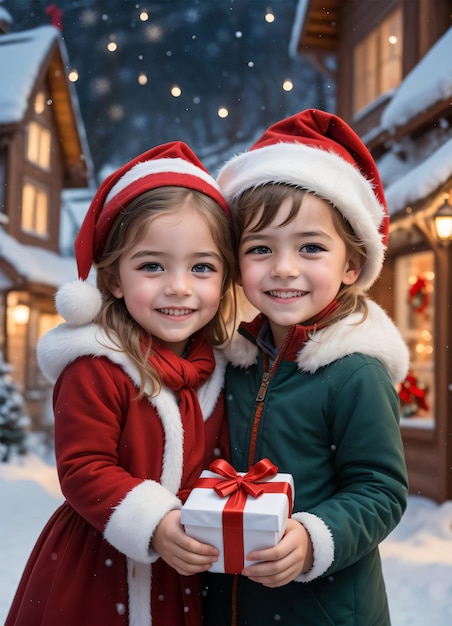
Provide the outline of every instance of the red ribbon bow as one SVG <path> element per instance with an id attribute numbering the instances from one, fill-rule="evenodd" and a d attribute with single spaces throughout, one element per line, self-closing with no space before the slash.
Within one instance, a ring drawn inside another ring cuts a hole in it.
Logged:
<path id="1" fill-rule="evenodd" d="M 258 497 L 264 493 L 264 489 L 256 483 L 269 477 L 276 475 L 278 468 L 267 459 L 262 459 L 255 465 L 243 476 L 239 475 L 233 467 L 226 461 L 222 459 L 216 459 L 208 468 L 228 480 L 219 479 L 213 487 L 216 493 L 221 497 L 226 497 L 241 489 L 254 498 Z"/>
<path id="2" fill-rule="evenodd" d="M 268 478 L 277 475 L 278 468 L 267 459 L 262 459 L 257 463 L 243 476 L 239 475 L 233 467 L 226 461 L 222 459 L 217 459 L 208 468 L 220 476 L 220 478 L 200 478 L 195 485 L 195 488 L 203 487 L 212 488 L 222 498 L 229 497 L 222 511 L 224 572 L 238 574 L 243 570 L 244 562 L 243 516 L 247 495 L 257 498 L 264 493 L 285 493 L 289 501 L 288 513 L 290 518 L 292 507 L 292 494 L 290 484 L 286 482 L 265 482 Z"/>

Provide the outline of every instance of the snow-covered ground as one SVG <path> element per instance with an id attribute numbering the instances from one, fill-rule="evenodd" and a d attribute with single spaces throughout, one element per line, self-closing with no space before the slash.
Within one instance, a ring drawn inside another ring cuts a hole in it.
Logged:
<path id="1" fill-rule="evenodd" d="M 452 622 L 452 500 L 441 505 L 419 496 L 410 496 L 407 511 L 401 523 L 383 543 L 381 547 L 393 626 L 450 626 Z M 62 500 L 55 468 L 50 457 L 47 461 L 44 454 L 31 453 L 26 457 L 0 466 L 0 623 L 3 624 L 25 563 L 39 533 L 47 520 Z"/>

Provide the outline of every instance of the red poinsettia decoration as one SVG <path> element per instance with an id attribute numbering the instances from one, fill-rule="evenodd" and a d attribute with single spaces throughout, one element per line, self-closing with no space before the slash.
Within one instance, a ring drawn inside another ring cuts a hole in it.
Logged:
<path id="1" fill-rule="evenodd" d="M 414 415 L 420 409 L 428 411 L 429 407 L 426 401 L 426 386 L 422 383 L 420 383 L 412 371 L 409 371 L 407 376 L 400 386 L 398 393 L 401 403 L 404 408 L 403 413 L 410 416 Z"/>

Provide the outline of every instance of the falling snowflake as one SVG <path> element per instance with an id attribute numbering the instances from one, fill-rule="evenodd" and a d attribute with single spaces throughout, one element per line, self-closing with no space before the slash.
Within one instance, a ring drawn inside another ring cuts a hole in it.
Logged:
<path id="1" fill-rule="evenodd" d="M 92 9 L 86 9 L 80 13 L 80 21 L 81 25 L 86 26 L 91 26 L 95 24 L 98 18 L 98 12 Z"/>
<path id="2" fill-rule="evenodd" d="M 154 43 L 159 41 L 162 39 L 163 35 L 163 30 L 161 26 L 156 24 L 152 25 L 150 25 L 146 27 L 145 31 L 145 35 L 147 40 Z"/>
<path id="3" fill-rule="evenodd" d="M 124 107 L 118 104 L 117 104 L 110 106 L 108 113 L 109 118 L 114 121 L 118 121 L 124 118 Z"/>
<path id="4" fill-rule="evenodd" d="M 104 77 L 100 77 L 93 81 L 93 90 L 96 94 L 100 95 L 104 95 L 110 92 L 111 88 L 111 81 L 108 79 Z"/>

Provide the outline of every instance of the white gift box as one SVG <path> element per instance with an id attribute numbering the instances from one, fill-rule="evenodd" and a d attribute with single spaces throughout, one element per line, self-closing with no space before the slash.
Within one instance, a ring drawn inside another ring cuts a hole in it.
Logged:
<path id="1" fill-rule="evenodd" d="M 224 545 L 225 539 L 223 525 L 223 511 L 231 496 L 221 497 L 210 487 L 194 487 L 182 508 L 181 518 L 186 534 L 204 543 L 212 545 L 220 551 L 218 560 L 209 571 L 220 573 L 240 573 L 245 566 L 257 562 L 245 560 L 246 555 L 255 550 L 269 548 L 275 546 L 283 536 L 289 514 L 289 498 L 286 492 L 288 484 L 290 488 L 291 510 L 294 496 L 294 485 L 292 475 L 279 473 L 263 481 L 254 484 L 265 489 L 265 485 L 271 483 L 285 483 L 277 493 L 264 493 L 257 498 L 247 495 L 243 510 L 243 526 L 239 533 L 240 537 L 234 541 L 234 546 Z M 230 555 L 233 550 L 237 556 L 237 549 L 242 558 L 235 557 L 234 571 L 225 568 L 224 550 Z M 213 478 L 224 478 L 211 471 L 202 471 L 200 479 Z M 243 549 L 237 546 L 243 539 Z M 271 489 L 280 489 L 276 484 Z M 245 473 L 238 473 L 240 477 Z"/>

